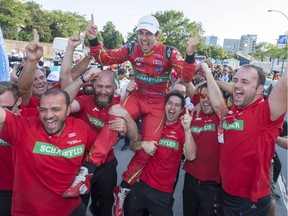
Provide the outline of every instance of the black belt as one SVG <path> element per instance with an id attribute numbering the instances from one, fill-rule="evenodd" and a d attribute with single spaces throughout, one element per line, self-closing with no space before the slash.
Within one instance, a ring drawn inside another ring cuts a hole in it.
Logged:
<path id="1" fill-rule="evenodd" d="M 221 187 L 221 184 L 214 181 L 202 181 L 196 178 L 189 174 L 192 179 L 193 183 L 200 185 L 204 185 L 217 187 Z"/>

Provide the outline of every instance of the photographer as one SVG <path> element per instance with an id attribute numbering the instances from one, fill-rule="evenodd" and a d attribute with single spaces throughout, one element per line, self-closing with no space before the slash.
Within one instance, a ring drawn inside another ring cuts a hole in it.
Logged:
<path id="1" fill-rule="evenodd" d="M 13 68 L 10 74 L 10 80 L 17 83 L 21 72 L 24 66 L 27 61 L 27 57 L 23 57 L 20 62 L 19 64 L 14 64 Z M 10 62 L 10 59 L 9 60 Z"/>

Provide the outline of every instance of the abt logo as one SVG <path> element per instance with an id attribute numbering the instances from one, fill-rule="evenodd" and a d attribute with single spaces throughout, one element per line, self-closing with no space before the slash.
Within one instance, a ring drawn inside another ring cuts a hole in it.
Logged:
<path id="1" fill-rule="evenodd" d="M 153 60 L 153 64 L 156 65 L 164 65 L 164 62 L 160 60 Z"/>
<path id="2" fill-rule="evenodd" d="M 144 57 L 136 57 L 134 61 L 135 62 L 143 62 L 144 61 Z"/>

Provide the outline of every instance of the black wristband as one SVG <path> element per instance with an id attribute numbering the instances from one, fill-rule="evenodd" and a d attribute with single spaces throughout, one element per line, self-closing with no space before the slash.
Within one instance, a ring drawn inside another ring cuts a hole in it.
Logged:
<path id="1" fill-rule="evenodd" d="M 86 82 L 84 78 L 83 73 L 82 75 L 81 73 L 80 78 L 83 83 L 87 83 Z"/>
<path id="2" fill-rule="evenodd" d="M 91 40 L 89 40 L 89 45 L 92 46 L 98 46 L 99 44 L 98 38 L 96 37 L 95 39 Z"/>
<path id="3" fill-rule="evenodd" d="M 195 53 L 191 55 L 187 55 L 186 53 L 185 61 L 189 64 L 191 64 L 195 62 Z"/>

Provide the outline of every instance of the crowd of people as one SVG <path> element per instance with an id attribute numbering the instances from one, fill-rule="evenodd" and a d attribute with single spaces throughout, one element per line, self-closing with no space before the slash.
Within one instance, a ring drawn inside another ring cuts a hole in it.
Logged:
<path id="1" fill-rule="evenodd" d="M 271 165 L 276 143 L 287 149 L 287 134 L 281 134 L 287 109 L 288 76 L 286 71 L 264 101 L 263 92 L 266 75 L 262 69 L 253 65 L 244 65 L 234 72 L 229 66 L 214 65 L 207 59 L 197 63 L 195 54 L 199 41 L 199 29 L 195 30 L 195 35 L 187 40 L 186 54 L 184 58 L 175 47 L 159 43 L 160 27 L 156 18 L 151 15 L 140 18 L 137 27 L 138 42 L 125 44 L 118 49 L 108 50 L 98 40 L 98 29 L 92 14 L 86 33 L 90 46 L 90 53 L 75 65 L 73 59 L 74 49 L 83 42 L 80 36 L 69 36 L 67 49 L 62 57 L 60 71 L 57 76 L 46 67 L 39 67 L 39 61 L 43 55 L 43 46 L 39 43 L 37 30 L 33 29 L 34 39 L 26 47 L 24 61 L 12 70 L 11 81 L 0 82 L 0 215 L 58 215 L 85 216 L 88 208 L 93 215 L 112 216 L 132 215 L 173 216 L 173 194 L 178 178 L 181 160 L 185 159 L 183 167 L 185 174 L 182 198 L 184 216 L 199 215 L 222 215 L 226 216 L 253 215 L 271 215 L 275 214 L 271 197 L 270 183 Z M 125 140 L 122 150 L 129 148 L 135 153 L 122 176 L 122 181 L 117 186 L 117 159 L 114 152 L 114 147 L 121 139 Z M 102 69 L 91 66 L 92 58 L 107 69 Z"/>

